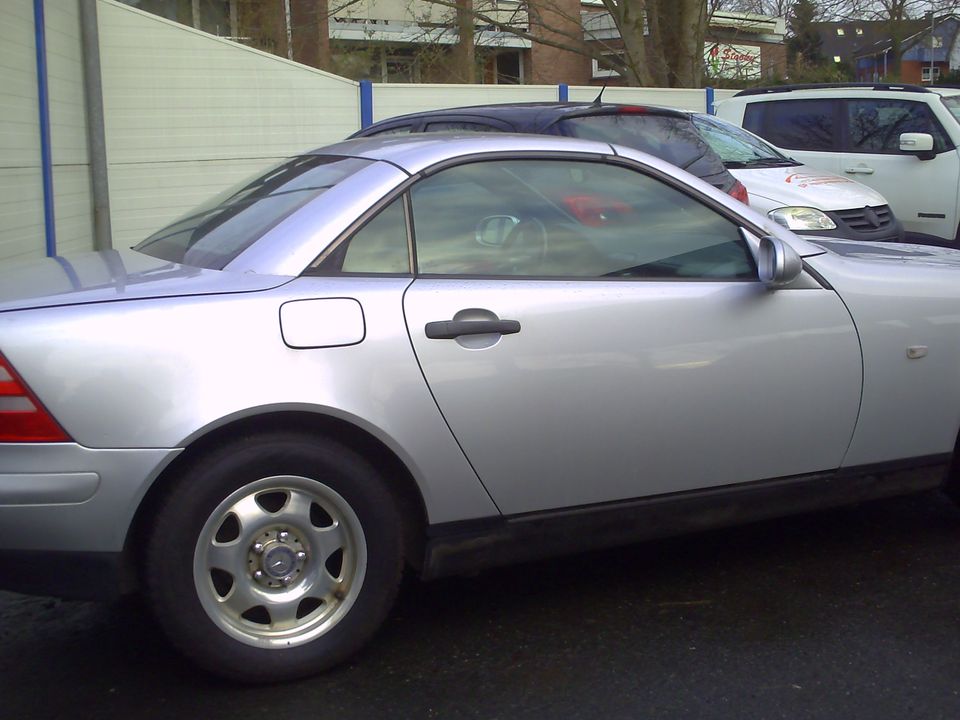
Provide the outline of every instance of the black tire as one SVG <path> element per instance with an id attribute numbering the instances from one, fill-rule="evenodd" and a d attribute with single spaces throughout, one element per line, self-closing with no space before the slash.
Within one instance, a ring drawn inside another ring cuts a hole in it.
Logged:
<path id="1" fill-rule="evenodd" d="M 391 609 L 401 577 L 403 560 L 401 522 L 394 497 L 378 473 L 359 454 L 333 441 L 290 432 L 245 437 L 205 455 L 180 477 L 163 498 L 150 531 L 145 555 L 144 582 L 148 603 L 172 643 L 196 663 L 218 675 L 247 682 L 275 682 L 320 672 L 352 656 L 373 635 Z M 261 599 L 266 601 L 241 614 L 244 607 Z"/>

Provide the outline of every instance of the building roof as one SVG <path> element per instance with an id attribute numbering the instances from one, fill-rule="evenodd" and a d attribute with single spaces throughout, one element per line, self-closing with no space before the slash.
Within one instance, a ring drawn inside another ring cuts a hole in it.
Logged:
<path id="1" fill-rule="evenodd" d="M 839 57 L 841 62 L 848 62 L 861 55 L 881 51 L 890 44 L 889 22 L 884 21 L 852 20 L 837 22 L 819 22 L 811 23 L 811 27 L 821 38 L 821 56 L 828 60 Z M 908 36 L 913 35 L 927 27 L 927 20 L 904 20 L 904 30 Z M 878 45 L 884 45 L 878 50 L 876 49 Z"/>
<path id="2" fill-rule="evenodd" d="M 901 52 L 905 56 L 914 50 L 917 56 L 911 59 L 927 60 L 931 51 L 929 43 L 924 44 L 924 40 L 930 37 L 932 33 L 937 42 L 933 50 L 935 59 L 939 61 L 945 61 L 953 44 L 960 18 L 952 14 L 948 14 L 937 19 L 932 30 L 928 20 L 910 22 L 920 22 L 921 26 L 901 39 Z M 866 57 L 878 55 L 888 51 L 893 47 L 890 37 L 884 37 L 867 47 L 862 48 L 855 57 Z"/>

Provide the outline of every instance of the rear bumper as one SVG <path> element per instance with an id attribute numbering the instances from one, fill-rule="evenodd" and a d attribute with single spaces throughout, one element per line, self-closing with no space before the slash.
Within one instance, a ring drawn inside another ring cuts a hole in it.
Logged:
<path id="1" fill-rule="evenodd" d="M 0 589 L 75 597 L 101 597 L 113 595 L 119 590 L 120 558 L 136 511 L 155 478 L 180 451 L 176 449 L 124 449 L 96 450 L 71 443 L 39 444 L 0 444 Z"/>
<path id="2" fill-rule="evenodd" d="M 65 552 L 54 551 L 0 550 L 0 588 L 26 594 L 56 596 L 71 599 L 108 599 L 118 596 L 124 588 L 121 553 Z"/>

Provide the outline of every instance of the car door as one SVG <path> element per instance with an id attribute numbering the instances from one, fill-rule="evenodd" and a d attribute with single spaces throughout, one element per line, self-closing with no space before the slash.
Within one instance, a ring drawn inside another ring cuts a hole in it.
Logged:
<path id="1" fill-rule="evenodd" d="M 468 163 L 440 171 L 414 184 L 410 193 L 417 275 L 403 298 L 409 334 L 425 378 L 451 430 L 499 509 L 508 514 L 591 504 L 815 472 L 839 467 L 853 430 L 860 398 L 861 362 L 856 332 L 838 296 L 807 279 L 796 288 L 771 292 L 758 280 L 752 253 L 737 222 L 679 188 L 625 165 L 593 161 L 526 158 Z"/>
<path id="2" fill-rule="evenodd" d="M 847 141 L 842 160 L 843 171 L 850 177 L 875 189 L 885 196 L 907 232 L 927 234 L 952 241 L 957 231 L 958 183 L 960 179 L 960 158 L 943 128 L 925 103 L 899 99 L 866 98 L 848 100 L 844 103 Z M 934 137 L 934 157 L 925 161 L 899 150 L 899 136 L 906 132 L 928 133 Z"/>

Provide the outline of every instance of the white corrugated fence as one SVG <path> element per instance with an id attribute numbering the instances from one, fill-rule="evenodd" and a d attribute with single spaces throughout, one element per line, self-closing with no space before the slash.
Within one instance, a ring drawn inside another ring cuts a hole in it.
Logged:
<path id="1" fill-rule="evenodd" d="M 279 158 L 342 139 L 360 128 L 363 115 L 375 120 L 421 110 L 499 102 L 556 101 L 564 86 L 371 84 L 364 109 L 360 84 L 172 22 L 111 0 L 97 0 L 106 158 L 113 246 L 128 247 L 214 194 Z M 4 0 L 0 5 L 0 120 L 0 262 L 44 255 L 45 239 L 33 0 Z M 56 249 L 59 254 L 93 248 L 92 207 L 77 2 L 47 1 L 45 24 Z M 608 87 L 603 94 L 606 101 L 667 105 L 701 111 L 706 109 L 705 90 Z M 599 87 L 564 87 L 570 100 L 594 100 Z M 717 101 L 729 93 L 717 90 Z"/>

